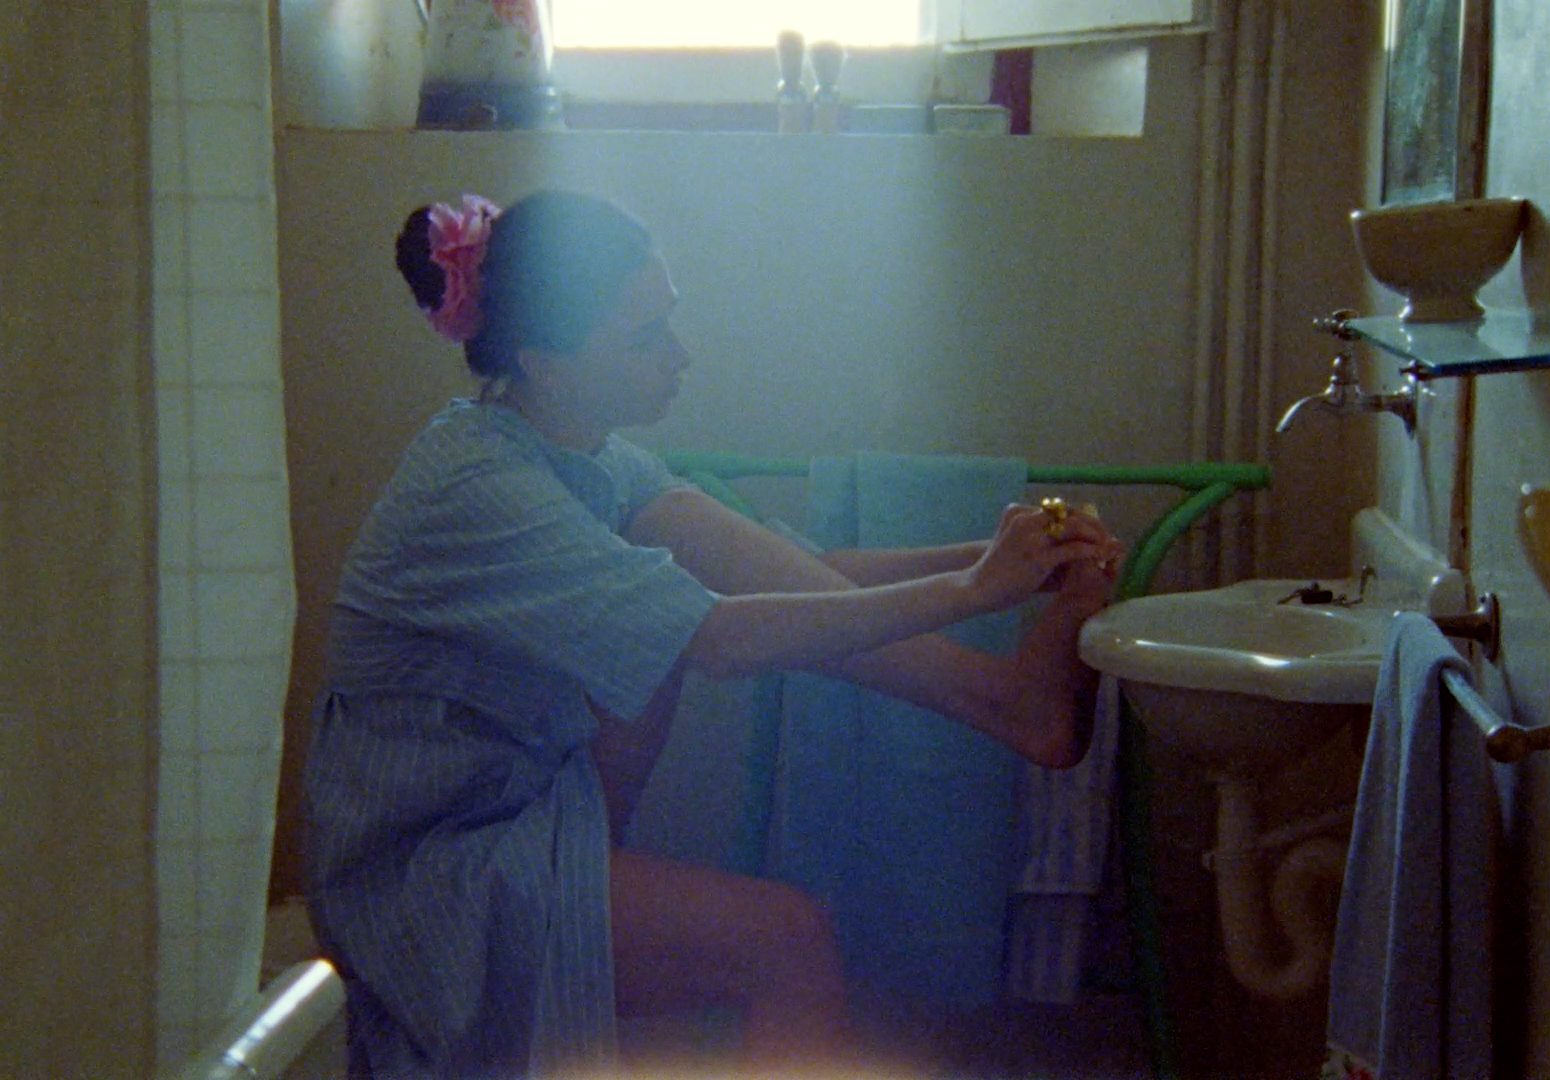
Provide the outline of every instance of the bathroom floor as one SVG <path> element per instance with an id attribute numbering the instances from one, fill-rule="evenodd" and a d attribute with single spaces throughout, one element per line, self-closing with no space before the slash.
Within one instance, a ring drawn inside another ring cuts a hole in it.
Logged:
<path id="1" fill-rule="evenodd" d="M 1150 1076 L 1138 1003 L 1131 994 L 1094 995 L 1073 1006 L 1005 1002 L 973 1012 L 948 1015 L 918 1011 L 864 1022 L 864 1032 L 880 1054 L 879 1074 L 959 1080 L 1141 1080 Z M 718 1053 L 714 1022 L 667 1018 L 623 1023 L 620 1042 L 631 1074 L 682 1074 L 685 1048 L 695 1048 L 699 1060 L 709 1063 L 709 1070 L 693 1069 L 694 1073 L 714 1073 Z M 271 910 L 268 922 L 264 969 L 266 979 L 316 954 L 303 907 L 289 902 Z M 343 1074 L 343 1022 L 332 1025 L 304 1059 L 286 1074 L 286 1080 L 334 1080 Z M 863 1015 L 882 1016 L 881 1010 L 862 1005 Z"/>
<path id="2" fill-rule="evenodd" d="M 1140 1080 L 1150 1076 L 1138 999 L 1128 994 L 1090 997 L 1070 1006 L 1009 1002 L 946 1019 L 925 1033 L 930 1039 L 927 1061 L 931 1076 L 982 1080 Z"/>
<path id="3" fill-rule="evenodd" d="M 1097 996 L 1071 1006 L 1004 1003 L 967 1014 L 914 1016 L 863 1025 L 878 1058 L 873 1075 L 881 1080 L 894 1077 L 945 1080 L 1141 1080 L 1150 1076 L 1138 1006 L 1131 996 Z M 620 1038 L 628 1075 L 712 1076 L 733 1071 L 717 1069 L 718 1061 L 731 1062 L 718 1051 L 714 1024 L 679 1017 L 632 1021 L 624 1023 Z M 684 1068 L 686 1048 L 692 1047 L 697 1066 Z"/>

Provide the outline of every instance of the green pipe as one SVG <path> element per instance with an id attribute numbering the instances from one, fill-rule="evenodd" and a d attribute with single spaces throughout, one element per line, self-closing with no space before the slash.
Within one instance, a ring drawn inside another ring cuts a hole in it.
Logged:
<path id="1" fill-rule="evenodd" d="M 1161 465 L 1059 465 L 1031 464 L 1028 471 L 1029 483 L 1168 486 L 1196 490 L 1224 482 L 1236 489 L 1254 489 L 1268 487 L 1271 473 L 1267 466 L 1250 463 L 1190 462 Z M 673 472 L 686 476 L 692 473 L 712 474 L 728 480 L 751 476 L 804 477 L 808 475 L 811 459 L 802 457 L 752 455 L 726 452 L 678 449 L 662 452 L 661 456 Z"/>
<path id="2" fill-rule="evenodd" d="M 670 450 L 660 453 L 661 457 L 675 474 L 686 476 L 692 473 L 711 473 L 726 479 L 735 479 L 747 476 L 794 476 L 805 477 L 809 472 L 810 459 L 791 457 L 772 457 L 714 451 L 688 450 Z"/>
<path id="3" fill-rule="evenodd" d="M 1115 593 L 1122 600 L 1145 594 L 1174 541 L 1206 512 L 1238 491 L 1264 488 L 1270 484 L 1270 468 L 1251 463 L 1194 462 L 1168 465 L 1029 465 L 1028 483 L 1159 486 L 1179 487 L 1190 493 L 1152 523 L 1127 554 Z M 687 477 L 724 504 L 757 521 L 761 517 L 754 508 L 727 480 L 750 476 L 806 477 L 811 459 L 751 455 L 716 451 L 672 450 L 662 455 L 672 472 Z"/>
<path id="4" fill-rule="evenodd" d="M 1152 1074 L 1155 1080 L 1176 1080 L 1178 1074 L 1172 1018 L 1166 999 L 1166 974 L 1162 959 L 1161 938 L 1152 868 L 1150 803 L 1151 778 L 1145 730 L 1122 693 L 1119 711 L 1119 772 L 1120 852 L 1125 888 L 1127 913 L 1132 939 L 1131 951 L 1148 1041 Z"/>
<path id="5" fill-rule="evenodd" d="M 679 474 L 690 480 L 706 493 L 724 505 L 755 521 L 761 521 L 762 517 L 753 505 L 746 500 L 738 491 L 721 476 L 715 473 L 696 469 L 680 471 Z"/>
<path id="6" fill-rule="evenodd" d="M 1075 465 L 1069 466 L 1029 465 L 1029 481 L 1039 483 L 1169 486 L 1193 490 L 1220 483 L 1226 483 L 1236 488 L 1249 489 L 1267 487 L 1270 481 L 1270 469 L 1266 466 L 1249 463 L 1191 462 L 1168 465 Z"/>
<path id="7" fill-rule="evenodd" d="M 1166 513 L 1154 521 L 1127 556 L 1116 590 L 1119 599 L 1128 599 L 1146 594 L 1158 568 L 1179 536 L 1209 510 L 1234 494 L 1237 489 L 1228 482 L 1216 482 L 1191 493 Z"/>

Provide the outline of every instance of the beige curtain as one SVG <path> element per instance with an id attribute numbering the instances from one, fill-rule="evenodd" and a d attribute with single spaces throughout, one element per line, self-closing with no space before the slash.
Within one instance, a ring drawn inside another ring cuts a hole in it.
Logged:
<path id="1" fill-rule="evenodd" d="M 49 0 L 17 0 L 0 8 L 0 326 L 0 863 L 7 879 L 0 889 L 0 1076 L 148 1077 L 153 1072 L 155 917 L 152 838 L 157 736 L 156 471 L 152 334 L 147 4 L 60 5 Z"/>
<path id="2" fill-rule="evenodd" d="M 172 1068 L 257 993 L 293 605 L 280 375 L 266 0 L 69 5 L 23 0 L 0 9 L 0 119 L 4 123 L 0 268 L 0 859 L 9 874 L 0 898 L 0 1076 L 147 1078 Z"/>
<path id="3" fill-rule="evenodd" d="M 1270 361 L 1273 351 L 1277 205 L 1284 15 L 1278 0 L 1224 0 L 1216 6 L 1216 27 L 1206 40 L 1202 87 L 1199 222 L 1196 273 L 1197 295 L 1191 453 L 1195 459 L 1263 462 L 1269 459 Z M 1227 504 L 1192 536 L 1191 570 L 1199 587 L 1228 583 L 1255 574 L 1257 552 L 1263 545 L 1260 508 L 1265 496 L 1241 496 Z"/>

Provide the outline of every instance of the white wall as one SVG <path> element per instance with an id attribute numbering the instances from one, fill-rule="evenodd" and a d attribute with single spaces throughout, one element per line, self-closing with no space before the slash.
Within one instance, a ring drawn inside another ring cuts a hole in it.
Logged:
<path id="1" fill-rule="evenodd" d="M 1534 726 L 1550 724 L 1550 595 L 1529 570 L 1526 557 L 1516 539 L 1517 495 L 1522 484 L 1550 485 L 1550 374 L 1537 373 L 1478 380 L 1471 529 L 1474 586 L 1497 592 L 1504 610 L 1503 663 L 1489 684 L 1500 707 L 1508 705 L 1519 722 Z M 1550 11 L 1534 0 L 1497 0 L 1487 193 L 1524 195 L 1535 202 L 1517 264 L 1504 274 L 1488 298 L 1505 306 L 1528 306 L 1550 312 L 1550 234 L 1544 217 L 1550 205 L 1550 146 L 1544 139 L 1543 119 L 1550 107 L 1550 88 L 1543 79 L 1544 58 L 1550 53 Z M 1534 856 L 1550 838 L 1550 765 L 1541 756 L 1520 770 L 1521 808 L 1525 823 L 1519 834 L 1525 858 L 1524 914 L 1529 926 L 1529 1055 L 1526 1076 L 1550 1073 L 1550 871 L 1545 860 Z"/>

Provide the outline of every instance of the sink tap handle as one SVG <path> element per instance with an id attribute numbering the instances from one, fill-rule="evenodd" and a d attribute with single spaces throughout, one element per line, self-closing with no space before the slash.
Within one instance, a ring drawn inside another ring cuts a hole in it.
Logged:
<path id="1" fill-rule="evenodd" d="M 1365 591 L 1369 581 L 1377 576 L 1377 571 L 1373 566 L 1365 564 L 1361 566 L 1359 573 L 1359 587 L 1357 601 L 1359 602 L 1365 598 Z"/>
<path id="2" fill-rule="evenodd" d="M 1329 333 L 1345 341 L 1352 341 L 1357 340 L 1357 334 L 1349 326 L 1350 320 L 1356 317 L 1357 313 L 1351 309 L 1339 309 L 1327 316 L 1320 317 L 1313 319 L 1313 325 L 1316 330 Z"/>

